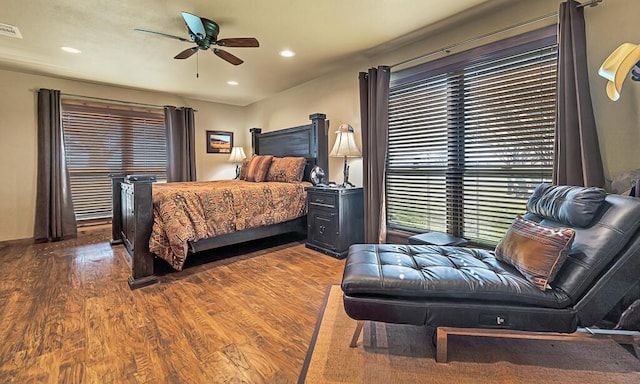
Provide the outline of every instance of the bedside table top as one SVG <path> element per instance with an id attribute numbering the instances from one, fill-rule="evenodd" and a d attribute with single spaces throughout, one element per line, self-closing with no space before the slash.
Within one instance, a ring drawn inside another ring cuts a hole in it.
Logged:
<path id="1" fill-rule="evenodd" d="M 305 190 L 311 192 L 324 192 L 339 193 L 343 193 L 354 192 L 363 190 L 363 187 L 351 187 L 347 188 L 339 186 L 312 186 L 310 187 L 305 187 Z"/>

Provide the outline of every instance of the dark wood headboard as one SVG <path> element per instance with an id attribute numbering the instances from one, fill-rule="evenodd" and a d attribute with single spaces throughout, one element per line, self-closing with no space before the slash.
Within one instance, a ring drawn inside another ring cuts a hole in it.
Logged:
<path id="1" fill-rule="evenodd" d="M 327 132 L 328 128 L 325 114 L 317 113 L 309 116 L 311 123 L 306 125 L 288 128 L 262 133 L 261 128 L 251 128 L 253 153 L 260 155 L 270 154 L 279 157 L 294 156 L 307 158 L 307 164 L 305 171 L 303 180 L 309 181 L 309 172 L 313 166 L 318 165 L 328 174 L 328 145 Z"/>

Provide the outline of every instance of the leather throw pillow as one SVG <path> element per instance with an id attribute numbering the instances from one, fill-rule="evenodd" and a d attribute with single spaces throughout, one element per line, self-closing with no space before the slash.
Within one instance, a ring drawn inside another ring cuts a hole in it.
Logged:
<path id="1" fill-rule="evenodd" d="M 556 228 L 546 227 L 518 216 L 498 245 L 495 250 L 496 258 L 513 266 L 524 276 L 541 290 L 545 290 L 553 280 L 566 258 L 575 237 L 575 231 L 570 228 Z"/>

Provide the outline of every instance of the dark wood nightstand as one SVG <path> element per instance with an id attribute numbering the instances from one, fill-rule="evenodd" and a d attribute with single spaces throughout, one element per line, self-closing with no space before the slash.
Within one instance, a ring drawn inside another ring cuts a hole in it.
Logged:
<path id="1" fill-rule="evenodd" d="M 307 238 L 306 247 L 341 259 L 346 256 L 350 245 L 364 242 L 363 197 L 363 188 L 340 188 L 318 187 L 307 187 L 308 212 L 307 221 Z"/>

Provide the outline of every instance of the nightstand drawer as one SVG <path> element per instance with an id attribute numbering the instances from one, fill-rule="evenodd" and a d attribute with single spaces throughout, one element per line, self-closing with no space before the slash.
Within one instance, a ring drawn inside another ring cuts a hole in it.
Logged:
<path id="1" fill-rule="evenodd" d="M 313 192 L 314 193 L 309 193 L 308 197 L 310 206 L 316 206 L 328 208 L 335 208 L 337 204 L 337 196 L 334 194 L 328 194 Z"/>
<path id="2" fill-rule="evenodd" d="M 335 213 L 330 211 L 319 209 L 310 209 L 308 215 L 308 238 L 309 242 L 320 247 L 334 251 L 336 250 L 339 238 L 338 225 L 338 215 Z"/>

